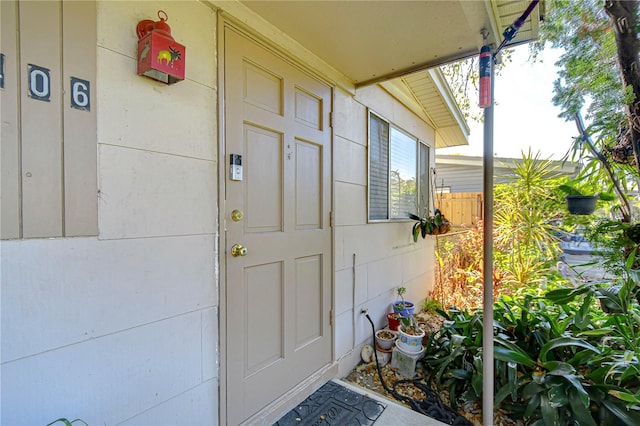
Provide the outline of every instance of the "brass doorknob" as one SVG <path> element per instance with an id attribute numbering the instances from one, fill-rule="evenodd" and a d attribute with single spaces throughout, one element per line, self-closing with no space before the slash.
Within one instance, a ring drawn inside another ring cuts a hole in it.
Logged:
<path id="1" fill-rule="evenodd" d="M 246 256 L 247 252 L 247 248 L 243 246 L 238 244 L 234 244 L 231 249 L 231 253 L 233 257 Z"/>
<path id="2" fill-rule="evenodd" d="M 233 221 L 237 222 L 243 219 L 244 216 L 242 211 L 235 209 L 237 210 L 233 210 L 231 214 L 231 217 Z"/>

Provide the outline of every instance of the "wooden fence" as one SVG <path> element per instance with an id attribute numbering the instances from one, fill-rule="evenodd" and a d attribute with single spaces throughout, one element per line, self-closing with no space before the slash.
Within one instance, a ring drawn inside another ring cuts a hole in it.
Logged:
<path id="1" fill-rule="evenodd" d="M 483 194 L 480 192 L 467 192 L 465 193 L 444 193 L 436 195 L 436 205 L 450 222 L 456 226 L 467 226 L 476 225 L 483 217 Z"/>

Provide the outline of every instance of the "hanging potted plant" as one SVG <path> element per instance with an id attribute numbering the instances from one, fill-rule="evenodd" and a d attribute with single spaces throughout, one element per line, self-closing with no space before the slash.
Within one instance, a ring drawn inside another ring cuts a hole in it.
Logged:
<path id="1" fill-rule="evenodd" d="M 611 201 L 615 198 L 612 194 L 597 192 L 599 191 L 587 182 L 582 180 L 576 180 L 572 181 L 568 181 L 557 188 L 567 194 L 565 198 L 568 210 L 570 214 L 579 215 L 587 215 L 592 214 L 595 210 L 598 198 L 605 201 Z"/>
<path id="2" fill-rule="evenodd" d="M 419 236 L 426 237 L 426 235 L 436 235 L 448 233 L 451 227 L 452 226 L 439 209 L 435 209 L 433 215 L 421 217 L 411 213 L 408 213 L 410 219 L 415 220 L 412 230 L 412 234 L 414 242 L 417 242 Z"/>

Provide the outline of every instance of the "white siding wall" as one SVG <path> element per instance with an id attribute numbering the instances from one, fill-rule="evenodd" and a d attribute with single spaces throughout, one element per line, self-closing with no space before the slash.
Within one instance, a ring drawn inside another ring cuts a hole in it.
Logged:
<path id="1" fill-rule="evenodd" d="M 377 328 L 386 326 L 386 313 L 390 311 L 390 305 L 397 297 L 395 291 L 398 286 L 403 285 L 407 288 L 407 299 L 417 303 L 426 297 L 433 283 L 434 265 L 433 240 L 429 237 L 414 244 L 411 235 L 412 222 L 396 223 L 367 223 L 367 171 L 368 167 L 367 140 L 368 107 L 388 120 L 433 146 L 435 138 L 434 131 L 379 87 L 371 86 L 357 91 L 355 97 L 337 89 L 334 115 L 335 239 L 335 296 L 336 334 L 335 357 L 339 360 L 340 376 L 344 375 L 359 362 L 361 345 L 371 343 L 372 335 L 371 325 L 360 311 L 366 307 Z"/>
<path id="2" fill-rule="evenodd" d="M 1 358 L 2 389 L 0 424 L 45 424 L 59 417 L 81 418 L 93 425 L 153 425 L 172 424 L 217 425 L 218 371 L 217 203 L 216 18 L 212 10 L 195 1 L 167 2 L 126 2 L 106 1 L 98 3 L 97 77 L 99 224 L 99 237 L 2 241 Z M 434 131 L 376 85 L 350 94 L 337 89 L 334 104 L 335 352 L 342 376 L 358 363 L 361 346 L 371 340 L 371 327 L 359 310 L 367 308 L 377 327 L 383 327 L 398 285 L 407 286 L 409 299 L 418 302 L 426 297 L 433 280 L 433 239 L 411 242 L 411 222 L 367 224 L 367 107 L 434 146 Z M 155 19 L 159 7 L 167 12 L 174 37 L 187 47 L 186 81 L 169 86 L 135 75 L 136 24 L 143 19 Z"/>
<path id="3" fill-rule="evenodd" d="M 452 193 L 467 192 L 482 192 L 483 188 L 483 170 L 482 166 L 478 167 L 465 165 L 440 164 L 436 163 L 437 180 L 436 184 L 437 188 L 443 187 L 449 187 Z"/>
<path id="4" fill-rule="evenodd" d="M 60 417 L 81 418 L 91 425 L 136 424 L 217 424 L 218 412 L 218 296 L 216 276 L 217 231 L 216 84 L 215 80 L 216 14 L 209 8 L 196 2 L 98 2 L 97 91 L 98 137 L 99 237 L 2 241 L 1 357 L 2 397 L 1 425 L 43 425 Z M 156 19 L 158 8 L 167 11 L 174 38 L 187 46 L 187 80 L 170 86 L 136 75 L 136 24 L 143 19 Z"/>

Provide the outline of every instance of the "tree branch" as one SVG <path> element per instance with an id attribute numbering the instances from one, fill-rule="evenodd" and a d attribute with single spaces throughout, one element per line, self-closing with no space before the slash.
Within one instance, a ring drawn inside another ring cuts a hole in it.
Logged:
<path id="1" fill-rule="evenodd" d="M 605 0 L 604 9 L 609 17 L 614 30 L 618 56 L 618 62 L 625 91 L 631 89 L 634 96 L 633 100 L 626 104 L 626 110 L 630 131 L 631 140 L 636 166 L 640 172 L 640 61 L 639 57 L 640 45 L 636 28 L 638 23 L 638 4 L 636 0 L 631 1 L 617 0 Z"/>
<path id="2" fill-rule="evenodd" d="M 625 192 L 621 189 L 619 182 L 615 177 L 612 167 L 606 157 L 597 150 L 590 136 L 586 130 L 580 113 L 578 111 L 574 117 L 582 141 L 586 142 L 587 145 L 592 154 L 597 158 L 604 168 L 612 183 L 616 194 L 621 203 L 621 213 L 623 217 L 623 222 L 630 223 L 631 215 L 631 207 Z"/>

